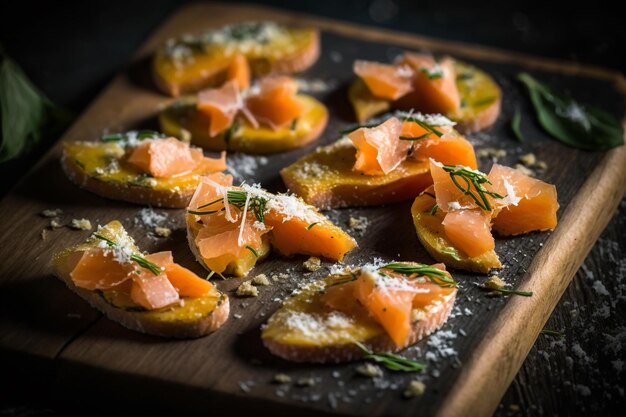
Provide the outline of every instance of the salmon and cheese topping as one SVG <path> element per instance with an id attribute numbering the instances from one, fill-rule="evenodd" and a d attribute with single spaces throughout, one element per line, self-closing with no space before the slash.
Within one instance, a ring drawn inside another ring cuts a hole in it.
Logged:
<path id="1" fill-rule="evenodd" d="M 304 105 L 298 96 L 298 85 L 294 79 L 286 76 L 275 76 L 263 78 L 250 88 L 245 90 L 241 87 L 249 85 L 249 77 L 246 82 L 246 71 L 242 70 L 233 73 L 232 78 L 221 87 L 203 90 L 198 93 L 197 100 L 197 110 L 209 119 L 209 136 L 214 137 L 226 131 L 232 127 L 237 115 L 242 114 L 250 125 L 257 128 L 261 125 L 276 131 L 291 125 L 304 112 Z"/>
<path id="2" fill-rule="evenodd" d="M 216 273 L 233 273 L 237 275 L 245 275 L 258 259 L 266 256 L 269 251 L 268 243 L 282 255 L 306 254 L 325 258 L 332 261 L 339 261 L 356 246 L 356 241 L 314 208 L 293 195 L 275 194 L 270 193 L 256 185 L 244 184 L 238 187 L 232 185 L 232 176 L 221 174 L 215 174 L 203 178 L 194 195 L 187 211 L 187 221 L 192 247 L 196 249 L 205 266 Z"/>
<path id="3" fill-rule="evenodd" d="M 456 283 L 442 264 L 430 265 L 408 262 L 395 262 L 385 265 L 365 265 L 336 272 L 325 278 L 306 285 L 294 293 L 272 316 L 263 329 L 262 336 L 264 343 L 273 353 L 288 359 L 300 361 L 333 362 L 356 359 L 363 355 L 362 346 L 369 346 L 374 350 L 398 351 L 428 335 L 443 325 L 452 309 L 457 291 Z"/>
<path id="4" fill-rule="evenodd" d="M 371 127 L 362 127 L 348 133 L 347 136 L 352 142 L 356 148 L 356 161 L 354 165 L 354 170 L 370 175 L 385 175 L 396 169 L 405 159 L 426 160 L 433 158 L 447 164 L 467 164 L 475 168 L 477 164 L 473 146 L 464 137 L 454 130 L 455 123 L 440 114 L 429 114 L 398 112 L 393 116 L 381 123 Z"/>
<path id="5" fill-rule="evenodd" d="M 492 233 L 492 228 L 500 235 L 514 235 L 536 231 L 554 230 L 557 223 L 557 211 L 559 207 L 555 186 L 528 176 L 517 170 L 500 165 L 494 164 L 488 175 L 466 166 L 456 165 L 445 165 L 430 158 L 430 170 L 433 180 L 433 187 L 435 203 L 430 210 L 432 217 L 439 211 L 444 214 L 441 223 L 447 240 L 453 247 L 473 259 L 495 249 L 495 243 Z"/>
<path id="6" fill-rule="evenodd" d="M 79 288 L 94 291 L 110 291 L 127 296 L 133 304 L 146 310 L 155 310 L 178 304 L 186 297 L 202 297 L 216 290 L 213 284 L 199 277 L 191 271 L 174 262 L 171 251 L 167 251 L 150 254 L 141 253 L 137 248 L 132 238 L 120 227 L 106 226 L 98 229 L 79 250 L 73 251 L 68 258 L 68 263 L 72 264 L 69 275 L 74 285 Z"/>

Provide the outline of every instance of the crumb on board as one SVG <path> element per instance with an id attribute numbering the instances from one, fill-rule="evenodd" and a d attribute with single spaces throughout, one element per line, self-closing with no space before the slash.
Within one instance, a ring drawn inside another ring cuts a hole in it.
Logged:
<path id="1" fill-rule="evenodd" d="M 427 386 L 424 383 L 420 381 L 414 380 L 415 381 L 411 381 L 403 393 L 404 398 L 412 398 L 423 395 Z"/>
<path id="2" fill-rule="evenodd" d="M 315 272 L 321 268 L 321 259 L 317 257 L 311 256 L 306 260 L 303 264 L 304 269 L 311 272 Z"/>
<path id="3" fill-rule="evenodd" d="M 50 224 L 49 225 L 50 229 L 55 229 L 63 227 L 63 225 L 60 220 L 59 218 L 54 218 L 50 220 Z"/>
<path id="4" fill-rule="evenodd" d="M 282 384 L 287 384 L 291 382 L 291 378 L 289 375 L 282 373 L 277 373 L 279 374 L 275 374 L 273 378 L 273 383 Z"/>
<path id="5" fill-rule="evenodd" d="M 47 229 L 43 229 L 41 232 L 41 238 L 42 240 L 46 240 L 47 239 L 47 235 L 48 231 Z"/>
<path id="6" fill-rule="evenodd" d="M 266 286 L 271 284 L 271 283 L 265 274 L 259 274 L 252 279 L 251 282 L 253 285 L 262 286 Z"/>
<path id="7" fill-rule="evenodd" d="M 285 273 L 281 273 L 277 274 L 273 274 L 271 277 L 274 282 L 275 282 L 289 278 L 289 274 Z"/>
<path id="8" fill-rule="evenodd" d="M 532 169 L 545 170 L 547 167 L 547 163 L 543 161 L 538 160 L 534 153 L 529 153 L 519 157 L 520 164 L 527 168 Z"/>
<path id="9" fill-rule="evenodd" d="M 503 280 L 496 275 L 492 275 L 494 276 L 490 276 L 483 284 L 483 287 L 487 289 L 494 290 L 498 290 L 504 288 L 506 284 Z"/>
<path id="10" fill-rule="evenodd" d="M 63 215 L 63 211 L 60 209 L 47 209 L 43 211 L 42 210 L 41 214 L 43 217 L 50 218 L 58 217 L 62 215 Z"/>
<path id="11" fill-rule="evenodd" d="M 378 366 L 374 365 L 370 363 L 365 363 L 358 366 L 357 365 L 356 372 L 359 374 L 363 376 L 371 378 L 384 376 L 383 375 L 383 373 L 382 369 Z"/>
<path id="12" fill-rule="evenodd" d="M 476 156 L 479 158 L 486 158 L 497 159 L 506 157 L 507 153 L 506 149 L 501 149 L 490 147 L 486 148 L 476 150 Z"/>
<path id="13" fill-rule="evenodd" d="M 523 174 L 529 176 L 534 176 L 535 174 L 536 173 L 532 170 L 523 165 L 518 163 L 519 164 L 516 164 L 514 168 L 519 171 Z"/>
<path id="14" fill-rule="evenodd" d="M 256 297 L 260 294 L 259 293 L 257 288 L 251 284 L 251 281 L 245 281 L 238 287 L 236 291 L 236 295 L 242 297 Z"/>
<path id="15" fill-rule="evenodd" d="M 243 317 L 241 314 L 236 313 L 234 315 L 233 313 L 233 317 L 236 319 L 239 319 Z"/>
<path id="16" fill-rule="evenodd" d="M 166 238 L 170 236 L 172 232 L 170 228 L 166 227 L 162 227 L 158 226 L 159 227 L 155 227 L 154 232 L 156 236 L 162 237 Z"/>
<path id="17" fill-rule="evenodd" d="M 519 405 L 515 404 L 510 404 L 509 406 L 509 410 L 513 412 L 517 412 L 521 410 L 520 409 Z"/>
<path id="18" fill-rule="evenodd" d="M 364 234 L 369 224 L 369 220 L 365 216 L 361 216 L 357 217 L 350 216 L 348 223 L 349 228 L 354 231 L 360 235 Z"/>
<path id="19" fill-rule="evenodd" d="M 300 387 L 306 387 L 315 385 L 315 380 L 311 377 L 301 377 L 303 378 L 299 378 L 296 382 L 296 385 Z"/>
<path id="20" fill-rule="evenodd" d="M 81 218 L 83 219 L 72 219 L 70 224 L 69 227 L 73 229 L 80 230 L 91 230 L 92 226 L 91 222 L 87 219 Z"/>

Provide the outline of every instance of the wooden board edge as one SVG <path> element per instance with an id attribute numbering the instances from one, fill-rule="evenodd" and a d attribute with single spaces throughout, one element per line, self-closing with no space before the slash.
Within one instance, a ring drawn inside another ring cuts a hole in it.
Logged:
<path id="1" fill-rule="evenodd" d="M 530 266 L 527 279 L 520 285 L 519 290 L 534 292 L 532 297 L 512 297 L 496 320 L 488 327 L 485 339 L 477 347 L 463 367 L 460 376 L 439 410 L 438 416 L 465 416 L 470 408 L 474 416 L 489 416 L 493 414 L 501 398 L 515 376 L 554 308 L 595 242 L 610 220 L 626 190 L 626 145 L 610 151 L 584 184 L 577 195 L 570 203 L 566 214 L 560 221 L 558 226 Z"/>
<path id="2" fill-rule="evenodd" d="M 514 64 L 529 68 L 614 81 L 625 76 L 620 71 L 600 66 L 561 59 L 540 56 L 493 47 L 453 40 L 442 40 L 412 33 L 355 23 L 262 5 L 246 3 L 239 3 L 235 5 L 223 2 L 214 2 L 210 4 L 202 3 L 193 3 L 183 6 L 173 14 L 171 18 L 179 18 L 185 14 L 197 14 L 198 10 L 208 7 L 214 8 L 216 12 L 237 10 L 243 15 L 257 16 L 261 19 L 267 19 L 266 15 L 271 15 L 271 18 L 300 25 L 304 22 L 319 29 L 349 37 L 357 37 L 364 40 L 416 47 L 434 51 L 445 51 L 453 54 L 487 61 Z"/>

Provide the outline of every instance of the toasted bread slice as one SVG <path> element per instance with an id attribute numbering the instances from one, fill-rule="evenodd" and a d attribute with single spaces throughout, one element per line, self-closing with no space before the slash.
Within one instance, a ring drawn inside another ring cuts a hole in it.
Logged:
<path id="1" fill-rule="evenodd" d="M 306 202 L 320 209 L 326 209 L 342 207 L 379 205 L 412 199 L 432 182 L 427 161 L 404 160 L 398 168 L 387 174 L 378 176 L 366 175 L 352 169 L 355 163 L 355 147 L 349 139 L 342 139 L 330 145 L 320 148 L 280 171 L 283 180 L 290 191 L 299 196 Z"/>
<path id="2" fill-rule="evenodd" d="M 497 119 L 500 113 L 502 93 L 501 89 L 492 77 L 478 68 L 461 61 L 455 60 L 454 64 L 457 75 L 456 83 L 461 100 L 461 108 L 455 112 L 445 116 L 457 123 L 456 128 L 460 133 L 469 133 L 482 130 L 492 125 Z M 420 111 L 419 107 L 413 109 L 409 98 L 402 98 L 394 102 L 376 97 L 370 92 L 364 82 L 360 79 L 356 79 L 352 84 L 349 90 L 349 99 L 352 105 L 359 123 L 363 123 L 373 117 L 387 111 L 391 108 Z"/>
<path id="3" fill-rule="evenodd" d="M 102 241 L 93 236 L 83 243 L 64 250 L 54 256 L 52 263 L 54 274 L 64 282 L 73 291 L 103 313 L 110 319 L 117 322 L 130 329 L 144 333 L 161 336 L 179 338 L 192 338 L 204 336 L 216 330 L 227 320 L 229 313 L 229 298 L 214 287 L 212 291 L 201 297 L 185 297 L 181 303 L 155 310 L 146 310 L 132 301 L 127 293 L 111 290 L 90 290 L 77 287 L 71 279 L 70 274 L 78 261 L 77 254 L 87 249 L 97 247 Z M 101 235 L 116 242 L 125 241 L 127 246 L 138 251 L 133 241 L 118 221 L 114 221 L 97 231 Z"/>
<path id="4" fill-rule="evenodd" d="M 246 57 L 250 66 L 252 76 L 257 77 L 263 75 L 297 73 L 305 70 L 315 63 L 320 53 L 319 31 L 315 29 L 288 27 L 271 22 L 248 23 L 240 23 L 195 35 L 186 35 L 179 39 L 171 39 L 160 48 L 155 54 L 152 67 L 154 80 L 159 89 L 165 93 L 174 96 L 195 92 L 205 88 L 218 86 L 225 81 L 228 67 L 233 56 L 240 54 Z"/>
<path id="5" fill-rule="evenodd" d="M 447 238 L 442 223 L 446 214 L 441 210 L 433 210 L 433 206 L 437 203 L 434 197 L 434 187 L 431 186 L 416 198 L 412 206 L 411 211 L 418 238 L 424 247 L 434 259 L 450 267 L 474 272 L 487 273 L 493 269 L 501 268 L 503 267 L 494 249 L 486 252 L 481 255 L 473 257 L 468 256 L 457 250 Z"/>
<path id="6" fill-rule="evenodd" d="M 365 354 L 354 342 L 359 342 L 377 352 L 391 352 L 400 350 L 415 343 L 440 328 L 446 321 L 452 309 L 456 294 L 456 289 L 423 307 L 415 308 L 411 311 L 411 326 L 409 334 L 404 346 L 396 346 L 385 330 L 368 312 L 363 306 L 357 303 L 349 315 L 331 309 L 322 299 L 325 290 L 350 274 L 339 273 L 308 284 L 302 288 L 293 296 L 284 301 L 283 305 L 272 315 L 262 330 L 263 343 L 272 353 L 285 359 L 298 362 L 334 363 L 361 359 Z"/>
<path id="7" fill-rule="evenodd" d="M 251 125 L 243 115 L 236 116 L 231 128 L 213 137 L 209 135 L 209 118 L 197 110 L 196 105 L 197 101 L 195 97 L 188 97 L 183 99 L 162 111 L 159 115 L 160 128 L 164 133 L 187 140 L 196 145 L 212 151 L 224 150 L 235 151 L 257 154 L 269 154 L 281 152 L 304 146 L 318 138 L 326 126 L 328 118 L 328 111 L 323 104 L 311 96 L 299 94 L 298 98 L 303 107 L 302 115 L 296 119 L 292 126 L 275 130 L 261 126 L 256 128 Z"/>
<path id="8" fill-rule="evenodd" d="M 109 142 L 65 142 L 61 162 L 63 169 L 70 180 L 80 187 L 107 198 L 160 207 L 177 208 L 182 208 L 187 206 L 194 192 L 200 177 L 215 171 L 201 165 L 187 173 L 169 178 L 154 178 L 144 173 L 137 167 L 127 162 L 128 154 L 130 150 L 123 140 Z"/>

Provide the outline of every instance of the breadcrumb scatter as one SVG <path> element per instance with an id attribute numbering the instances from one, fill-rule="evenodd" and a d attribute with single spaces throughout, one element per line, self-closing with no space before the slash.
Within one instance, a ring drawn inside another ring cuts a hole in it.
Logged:
<path id="1" fill-rule="evenodd" d="M 170 228 L 164 227 L 156 227 L 154 230 L 155 235 L 166 238 L 170 236 L 172 232 Z"/>
<path id="2" fill-rule="evenodd" d="M 363 376 L 371 378 L 378 377 L 382 377 L 383 373 L 382 369 L 378 366 L 374 365 L 370 363 L 366 363 L 361 365 L 360 365 L 356 368 L 356 372 Z"/>
<path id="3" fill-rule="evenodd" d="M 425 391 L 426 387 L 426 386 L 423 382 L 414 380 L 415 381 L 411 381 L 405 390 L 403 394 L 405 398 L 412 398 L 423 395 Z"/>
<path id="4" fill-rule="evenodd" d="M 61 223 L 59 218 L 53 218 L 50 222 L 49 226 L 51 229 L 55 229 L 63 227 L 63 224 Z"/>
<path id="5" fill-rule="evenodd" d="M 303 266 L 307 271 L 314 272 L 320 269 L 321 267 L 321 262 L 320 258 L 311 256 L 308 260 L 303 263 Z"/>
<path id="6" fill-rule="evenodd" d="M 482 284 L 485 288 L 493 290 L 497 290 L 501 289 L 505 287 L 506 283 L 496 275 L 494 275 L 490 277 Z"/>
<path id="7" fill-rule="evenodd" d="M 507 154 L 507 150 L 490 147 L 487 147 L 489 148 L 485 148 L 477 150 L 476 153 L 477 157 L 482 158 L 488 158 L 496 160 L 500 158 L 505 158 Z"/>
<path id="8" fill-rule="evenodd" d="M 251 284 L 251 281 L 246 281 L 240 285 L 236 290 L 236 294 L 241 297 L 257 297 L 259 294 L 258 289 Z"/>
<path id="9" fill-rule="evenodd" d="M 60 209 L 48 209 L 41 212 L 41 214 L 42 216 L 48 218 L 59 217 L 59 216 L 63 215 L 63 211 Z"/>
<path id="10" fill-rule="evenodd" d="M 369 220 L 365 216 L 361 216 L 357 217 L 350 216 L 348 223 L 349 228 L 354 231 L 358 234 L 362 236 L 365 232 L 369 224 Z"/>
<path id="11" fill-rule="evenodd" d="M 518 163 L 519 164 L 516 164 L 514 168 L 519 171 L 523 174 L 529 176 L 534 176 L 535 174 L 535 172 L 523 165 Z"/>
<path id="12" fill-rule="evenodd" d="M 270 285 L 271 283 L 265 274 L 259 274 L 252 279 L 252 284 L 255 285 L 260 286 L 258 285 L 265 286 Z"/>
<path id="13" fill-rule="evenodd" d="M 41 238 L 42 240 L 46 240 L 47 239 L 47 235 L 48 231 L 47 229 L 43 229 L 41 232 Z"/>
<path id="14" fill-rule="evenodd" d="M 279 373 L 279 374 L 274 375 L 273 380 L 274 383 L 281 384 L 286 384 L 290 383 L 292 379 L 291 378 L 289 375 L 283 373 Z"/>
<path id="15" fill-rule="evenodd" d="M 296 385 L 300 387 L 304 387 L 311 386 L 315 385 L 315 380 L 311 377 L 302 377 L 304 378 L 300 378 L 296 381 Z"/>
<path id="16" fill-rule="evenodd" d="M 87 219 L 81 218 L 83 219 L 72 219 L 70 225 L 71 228 L 79 230 L 91 230 L 92 226 L 91 222 Z"/>

